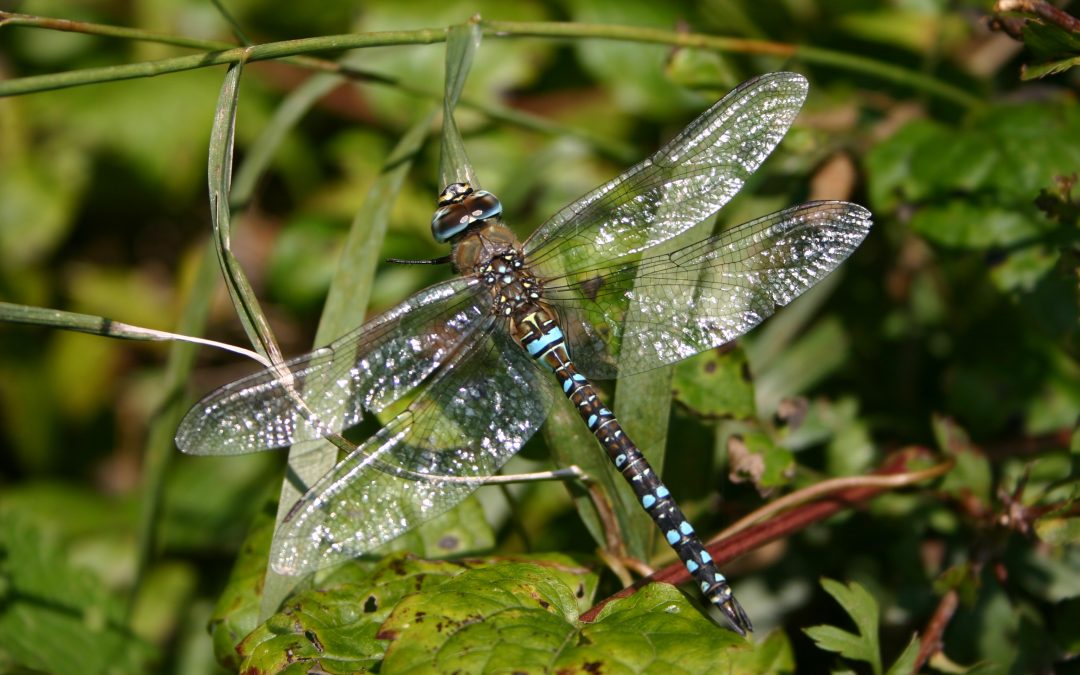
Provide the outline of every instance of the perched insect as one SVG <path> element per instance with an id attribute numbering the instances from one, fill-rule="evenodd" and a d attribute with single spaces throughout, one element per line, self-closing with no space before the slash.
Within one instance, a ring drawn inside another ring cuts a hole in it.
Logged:
<path id="1" fill-rule="evenodd" d="M 811 202 L 769 215 L 665 254 L 649 251 L 708 218 L 732 198 L 780 141 L 803 105 L 809 85 L 801 75 L 775 72 L 746 82 L 709 109 L 654 155 L 559 211 L 522 244 L 502 222 L 502 205 L 494 195 L 457 182 L 441 193 L 431 227 L 435 238 L 453 246 L 449 259 L 459 276 L 420 292 L 327 347 L 224 386 L 197 404 L 182 421 L 176 439 L 181 450 L 194 454 L 234 454 L 280 447 L 338 432 L 416 391 L 408 407 L 322 477 L 292 510 L 275 538 L 271 563 L 281 573 L 300 574 L 362 554 L 454 506 L 503 465 L 546 420 L 555 385 L 570 400 L 710 601 L 718 607 L 740 635 L 752 630 L 750 621 L 672 496 L 607 407 L 588 378 L 611 378 L 676 362 L 739 337 L 835 269 L 866 238 L 872 215 L 860 205 L 836 201 Z"/>

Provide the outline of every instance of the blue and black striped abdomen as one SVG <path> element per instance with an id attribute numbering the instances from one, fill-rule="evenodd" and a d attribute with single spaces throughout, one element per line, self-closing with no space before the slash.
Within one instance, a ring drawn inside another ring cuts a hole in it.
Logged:
<path id="1" fill-rule="evenodd" d="M 603 404 L 594 387 L 574 366 L 565 348 L 564 337 L 555 319 L 542 309 L 538 308 L 514 323 L 515 336 L 532 357 L 548 366 L 554 373 L 563 391 L 602 446 L 615 466 L 629 483 L 643 508 L 650 514 L 670 546 L 674 549 L 709 601 L 717 605 L 740 635 L 752 630 L 750 621 L 734 597 L 725 577 L 717 570 L 710 555 L 672 497 L 668 489 L 652 469 L 638 448 L 624 432 L 614 414 Z"/>

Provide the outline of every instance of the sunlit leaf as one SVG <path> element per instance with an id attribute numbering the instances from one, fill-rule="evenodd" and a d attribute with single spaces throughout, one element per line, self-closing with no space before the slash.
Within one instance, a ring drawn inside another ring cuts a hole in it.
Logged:
<path id="1" fill-rule="evenodd" d="M 675 399 L 687 407 L 696 414 L 709 417 L 727 416 L 739 419 L 751 418 L 755 412 L 753 386 L 745 352 L 737 347 L 727 351 L 713 350 L 694 358 L 682 362 L 676 366 L 672 384 Z"/>
<path id="2" fill-rule="evenodd" d="M 847 586 L 829 579 L 821 579 L 822 587 L 833 596 L 855 623 L 858 633 L 853 633 L 834 626 L 815 626 L 804 630 L 815 642 L 819 648 L 835 652 L 847 658 L 869 663 L 874 673 L 879 674 L 882 670 L 879 644 L 878 625 L 879 608 L 876 601 L 862 586 L 855 582 L 850 582 Z"/>

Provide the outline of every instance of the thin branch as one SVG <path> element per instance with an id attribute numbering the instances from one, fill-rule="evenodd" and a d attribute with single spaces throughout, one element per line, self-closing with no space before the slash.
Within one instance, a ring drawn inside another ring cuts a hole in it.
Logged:
<path id="1" fill-rule="evenodd" d="M 897 484 L 906 485 L 912 482 L 911 476 L 920 476 L 920 480 L 943 474 L 952 468 L 952 462 L 947 462 L 916 472 L 904 471 L 911 462 L 933 458 L 929 450 L 916 447 L 896 454 L 872 476 L 859 477 L 842 489 L 836 487 L 849 479 L 827 481 L 832 487 L 820 501 L 803 505 L 766 522 L 752 526 L 719 543 L 711 543 L 707 548 L 716 563 L 721 565 L 769 542 L 790 535 L 846 509 L 869 500 Z M 580 617 L 583 622 L 593 621 L 605 605 L 613 600 L 632 595 L 639 588 L 651 582 L 678 584 L 689 580 L 690 576 L 683 563 L 675 563 L 601 601 Z M 891 480 L 877 480 L 884 477 Z"/>
<path id="2" fill-rule="evenodd" d="M 818 47 L 654 29 L 644 27 L 579 23 L 482 21 L 481 26 L 486 37 L 497 38 L 520 37 L 587 38 L 649 43 L 733 53 L 771 55 L 863 73 L 922 90 L 968 108 L 982 106 L 979 98 L 929 75 L 878 60 Z M 13 79 L 0 83 L 0 97 L 109 81 L 145 77 L 235 62 L 244 57 L 244 49 L 222 43 L 159 35 L 137 30 L 0 12 L 0 25 L 27 26 L 153 41 L 201 49 L 207 53 L 161 60 Z M 269 43 L 248 47 L 247 61 L 290 58 L 296 59 L 303 54 L 381 46 L 445 42 L 446 28 L 326 36 Z M 324 71 L 342 72 L 324 60 L 309 60 L 295 64 Z"/>
<path id="3" fill-rule="evenodd" d="M 596 38 L 670 45 L 676 47 L 697 48 L 726 53 L 758 54 L 798 59 L 808 63 L 831 66 L 853 72 L 860 72 L 925 91 L 968 108 L 981 107 L 982 101 L 964 90 L 922 73 L 885 62 L 844 52 L 810 46 L 663 30 L 634 26 L 547 22 L 512 22 L 484 21 L 485 34 L 497 37 L 518 37 L 522 36 Z"/>
<path id="4" fill-rule="evenodd" d="M 933 655 L 943 650 L 943 642 L 942 637 L 945 630 L 955 613 L 959 603 L 959 594 L 954 590 L 948 590 L 941 599 L 923 633 L 918 654 L 912 672 L 921 672 L 922 668 Z"/>
<path id="5" fill-rule="evenodd" d="M 924 470 L 900 474 L 845 477 L 825 480 L 772 501 L 734 523 L 713 537 L 709 542 L 714 542 L 726 539 L 758 522 L 763 521 L 776 514 L 812 500 L 824 497 L 832 493 L 855 488 L 873 487 L 892 489 L 903 487 L 924 481 L 947 473 L 955 463 L 952 459 Z"/>

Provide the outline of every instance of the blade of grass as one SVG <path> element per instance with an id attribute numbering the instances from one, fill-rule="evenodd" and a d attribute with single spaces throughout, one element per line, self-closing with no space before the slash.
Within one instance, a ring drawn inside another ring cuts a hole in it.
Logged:
<path id="1" fill-rule="evenodd" d="M 465 152 L 464 145 L 457 127 L 453 112 L 458 102 L 482 36 L 479 25 L 475 20 L 462 24 L 452 26 L 448 31 L 444 84 L 443 113 L 440 166 L 440 188 L 458 182 L 467 182 L 475 188 L 479 188 L 480 184 Z"/>
<path id="2" fill-rule="evenodd" d="M 249 340 L 255 348 L 273 363 L 279 363 L 283 360 L 280 349 L 255 294 L 242 269 L 231 250 L 231 213 L 230 204 L 236 115 L 243 60 L 229 67 L 221 89 L 210 140 L 208 166 L 209 194 L 216 252 L 229 294 Z"/>
<path id="3" fill-rule="evenodd" d="M 264 365 L 269 365 L 262 355 L 243 348 L 202 338 L 135 326 L 103 317 L 66 311 L 0 302 L 0 321 L 14 323 L 44 326 L 122 339 L 142 341 L 176 341 L 213 347 L 243 355 L 258 361 Z"/>
<path id="4" fill-rule="evenodd" d="M 635 442 L 657 474 L 662 475 L 666 452 L 667 437 L 672 399 L 671 383 L 673 367 L 666 366 L 643 373 L 620 377 L 616 382 L 614 411 L 627 433 Z M 623 524 L 623 536 L 628 554 L 645 562 L 649 559 L 658 530 L 647 512 L 641 508 L 640 502 L 625 481 L 620 481 L 616 494 L 618 515 Z M 633 306 L 627 312 L 627 323 L 633 322 Z"/>
<path id="5" fill-rule="evenodd" d="M 671 384 L 674 366 L 666 366 L 630 376 L 620 376 L 616 382 L 613 409 L 627 433 L 635 442 L 657 475 L 662 475 L 666 452 L 669 420 L 673 397 Z M 640 505 L 639 500 L 625 481 L 621 481 L 615 496 L 617 511 L 621 520 L 628 553 L 641 560 L 648 561 L 658 531 L 650 516 Z M 628 327 L 641 319 L 641 311 L 637 302 L 632 302 L 627 309 L 624 321 Z M 673 244 L 664 244 L 658 250 L 658 254 L 674 248 Z"/>
<path id="6" fill-rule="evenodd" d="M 386 160 L 383 171 L 370 188 L 362 206 L 356 214 L 333 278 L 316 337 L 316 344 L 324 344 L 360 325 L 369 300 L 383 240 L 393 205 L 415 156 L 424 142 L 437 110 L 433 108 L 411 127 Z M 337 460 L 338 448 L 331 443 L 319 441 L 296 445 L 290 450 L 289 465 L 279 500 L 276 530 L 294 504 L 312 483 L 332 468 Z M 295 578 L 278 575 L 268 567 L 260 612 L 260 621 L 264 621 L 276 611 L 295 583 Z"/>
<path id="7" fill-rule="evenodd" d="M 624 482 L 612 469 L 610 460 L 596 448 L 596 440 L 583 423 L 573 405 L 563 397 L 557 397 L 546 421 L 541 430 L 555 466 L 577 465 L 591 478 L 592 484 L 588 489 L 571 481 L 565 482 L 579 516 L 595 542 L 611 555 L 620 558 L 626 554 L 625 543 L 622 534 L 623 526 L 613 506 L 613 495 L 618 495 L 619 483 Z"/>

